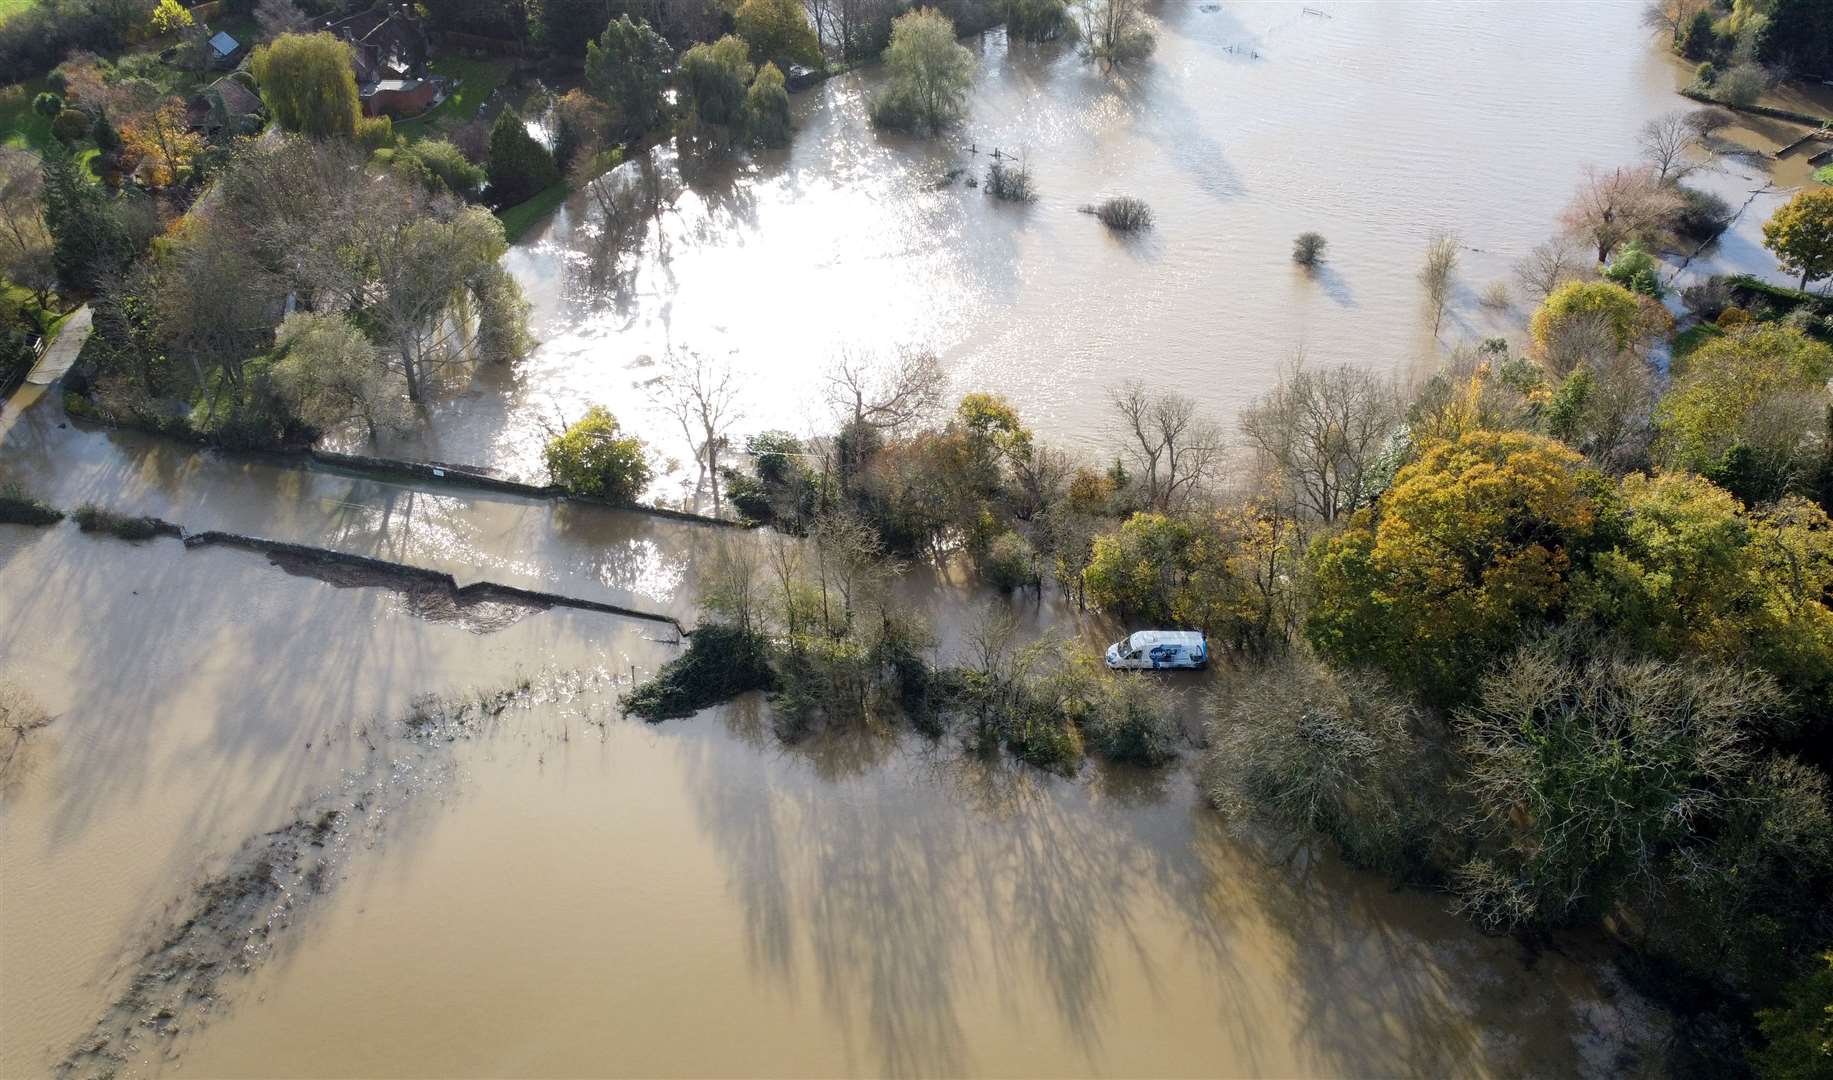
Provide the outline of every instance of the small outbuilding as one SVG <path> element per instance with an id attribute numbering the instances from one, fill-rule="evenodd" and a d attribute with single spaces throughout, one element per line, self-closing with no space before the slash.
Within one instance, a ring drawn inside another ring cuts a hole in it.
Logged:
<path id="1" fill-rule="evenodd" d="M 226 31 L 217 31 L 208 40 L 207 45 L 210 63 L 217 68 L 231 67 L 239 61 L 245 47 Z"/>

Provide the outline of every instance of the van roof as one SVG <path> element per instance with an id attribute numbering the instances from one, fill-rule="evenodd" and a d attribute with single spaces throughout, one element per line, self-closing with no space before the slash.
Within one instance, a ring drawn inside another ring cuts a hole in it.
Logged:
<path id="1" fill-rule="evenodd" d="M 1129 648 L 1135 650 L 1166 644 L 1182 645 L 1188 648 L 1202 648 L 1205 643 L 1204 634 L 1194 631 L 1148 630 L 1133 633 L 1128 637 Z"/>

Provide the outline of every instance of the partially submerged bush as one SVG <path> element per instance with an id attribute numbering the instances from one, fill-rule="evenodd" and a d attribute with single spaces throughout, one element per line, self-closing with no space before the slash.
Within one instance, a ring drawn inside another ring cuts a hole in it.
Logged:
<path id="1" fill-rule="evenodd" d="M 1131 674 L 1115 675 L 1099 672 L 1102 691 L 1079 722 L 1089 749 L 1109 759 L 1144 765 L 1160 765 L 1176 759 L 1183 734 L 1175 716 L 1169 691 L 1160 682 L 1148 676 Z"/>
<path id="2" fill-rule="evenodd" d="M 1327 240 L 1320 233 L 1307 231 L 1298 235 L 1294 242 L 1292 257 L 1294 262 L 1308 269 L 1312 269 L 1324 262 Z"/>
<path id="3" fill-rule="evenodd" d="M 571 493 L 599 497 L 615 501 L 630 501 L 637 497 L 649 483 L 651 473 L 641 441 L 633 436 L 623 435 L 614 416 L 602 406 L 592 406 L 580 421 L 569 426 L 564 433 L 551 439 L 544 450 L 544 460 L 553 482 Z"/>
<path id="4" fill-rule="evenodd" d="M 1150 208 L 1143 200 L 1130 196 L 1117 196 L 1109 198 L 1093 208 L 1093 213 L 1103 224 L 1116 231 L 1129 232 L 1149 228 L 1153 222 Z"/>
<path id="5" fill-rule="evenodd" d="M 125 515 L 112 512 L 90 503 L 85 503 L 74 512 L 73 517 L 80 529 L 85 532 L 106 532 L 121 539 L 134 541 L 150 539 L 172 530 L 168 524 L 155 517 Z"/>
<path id="6" fill-rule="evenodd" d="M 1682 288 L 1680 295 L 1681 303 L 1691 314 L 1702 321 L 1712 321 L 1735 303 L 1731 288 L 1722 277 L 1715 276 L 1704 282 Z"/>
<path id="7" fill-rule="evenodd" d="M 988 583 L 1006 594 L 1021 588 L 1036 587 L 1041 583 L 1041 577 L 1037 557 L 1030 543 L 1016 532 L 1006 531 L 994 539 L 981 566 L 981 574 Z"/>
<path id="8" fill-rule="evenodd" d="M 63 513 L 44 501 L 35 497 L 17 484 L 0 485 L 0 523 L 6 523 L 33 526 L 49 526 L 63 519 Z"/>
<path id="9" fill-rule="evenodd" d="M 1444 777 L 1433 775 L 1414 735 L 1416 716 L 1408 698 L 1375 677 L 1335 671 L 1308 657 L 1296 656 L 1267 668 L 1211 713 L 1204 787 L 1213 803 L 1226 812 L 1251 816 L 1298 834 L 1322 834 L 1335 842 L 1350 861 L 1401 875 L 1425 863 L 1433 816 L 1420 801 L 1425 792 L 1443 789 Z"/>
<path id="10" fill-rule="evenodd" d="M 990 195 L 1005 201 L 1033 202 L 1037 196 L 1030 171 L 1026 165 L 1016 159 L 1006 160 L 991 161 L 986 172 L 985 189 Z"/>
<path id="11" fill-rule="evenodd" d="M 620 699 L 620 706 L 628 713 L 651 722 L 687 716 L 750 691 L 771 688 L 776 682 L 767 658 L 767 644 L 761 636 L 726 624 L 702 623 L 692 634 L 686 651 L 663 666 L 650 681 L 632 689 Z"/>

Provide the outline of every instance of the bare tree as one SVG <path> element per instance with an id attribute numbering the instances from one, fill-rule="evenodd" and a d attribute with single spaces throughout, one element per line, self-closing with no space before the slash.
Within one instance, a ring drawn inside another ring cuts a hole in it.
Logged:
<path id="1" fill-rule="evenodd" d="M 1559 236 L 1538 245 L 1514 265 L 1516 276 L 1530 293 L 1544 299 L 1564 282 L 1581 276 L 1586 268 L 1569 237 Z"/>
<path id="2" fill-rule="evenodd" d="M 0 147 L 0 275 L 32 291 L 40 307 L 48 305 L 56 280 L 52 238 L 44 222 L 42 198 L 43 177 L 39 159 L 29 151 Z"/>
<path id="3" fill-rule="evenodd" d="M 1120 423 L 1125 452 L 1135 460 L 1145 478 L 1147 505 L 1156 511 L 1176 510 L 1213 480 L 1222 463 L 1224 440 L 1218 426 L 1198 413 L 1195 401 L 1174 391 L 1148 389 L 1144 383 L 1134 379 L 1111 391 L 1110 401 Z"/>
<path id="4" fill-rule="evenodd" d="M 1671 47 L 1678 47 L 1681 43 L 1687 27 L 1697 12 L 1707 9 L 1707 0 L 1654 0 L 1645 6 L 1642 16 L 1643 24 L 1653 30 L 1669 34 Z"/>
<path id="5" fill-rule="evenodd" d="M 1695 151 L 1705 151 L 1701 134 L 1692 122 L 1692 114 L 1676 111 L 1648 121 L 1639 132 L 1637 142 L 1644 158 L 1655 171 L 1656 183 L 1663 184 L 1676 182 L 1704 166 L 1691 158 Z"/>
<path id="6" fill-rule="evenodd" d="M 763 554 L 754 536 L 732 530 L 716 530 L 708 541 L 701 564 L 703 569 L 699 579 L 702 606 L 724 616 L 744 634 L 749 635 L 762 630 L 764 585 L 761 570 Z"/>
<path id="7" fill-rule="evenodd" d="M 293 0 L 258 0 L 253 11 L 258 28 L 258 38 L 262 41 L 271 41 L 286 33 L 298 30 L 306 24 L 307 18 Z"/>
<path id="8" fill-rule="evenodd" d="M 1380 460 L 1400 418 L 1398 394 L 1391 384 L 1362 369 L 1342 365 L 1321 370 L 1305 369 L 1302 353 L 1275 386 L 1242 414 L 1239 425 L 1266 468 L 1282 479 L 1295 518 L 1333 523 L 1371 495 Z"/>
<path id="9" fill-rule="evenodd" d="M 1685 121 L 1698 138 L 1705 140 L 1736 121 L 1736 116 L 1730 110 L 1715 106 L 1707 106 L 1692 110 L 1686 114 Z"/>
<path id="10" fill-rule="evenodd" d="M 1453 278 L 1459 258 L 1459 240 L 1454 232 L 1437 232 L 1429 239 L 1424 264 L 1418 278 L 1425 287 L 1428 303 L 1434 315 L 1433 328 L 1436 337 L 1442 324 L 1443 315 L 1452 295 L 1454 282 Z"/>
<path id="11" fill-rule="evenodd" d="M 11 735 L 5 748 L 5 756 L 0 759 L 0 779 L 4 777 L 14 758 L 32 733 L 46 727 L 52 722 L 52 718 L 33 697 L 22 688 L 10 682 L 0 682 L 0 736 Z"/>
<path id="12" fill-rule="evenodd" d="M 1644 167 L 1619 167 L 1610 171 L 1588 168 L 1578 191 L 1562 215 L 1562 225 L 1595 247 L 1597 263 L 1607 262 L 1611 253 L 1623 242 L 1638 237 L 1659 237 L 1682 204 L 1678 194 L 1660 182 L 1654 169 Z"/>
<path id="13" fill-rule="evenodd" d="M 888 364 L 879 363 L 874 356 L 845 351 L 826 373 L 828 398 L 833 407 L 848 419 L 853 429 L 871 429 L 882 432 L 902 430 L 932 415 L 940 405 L 946 379 L 937 356 L 927 349 L 904 349 Z"/>
<path id="14" fill-rule="evenodd" d="M 1155 36 L 1141 0 L 1079 0 L 1074 9 L 1082 50 L 1088 57 L 1102 64 L 1104 69 L 1146 58 L 1155 46 Z"/>
<path id="15" fill-rule="evenodd" d="M 1601 312 L 1579 313 L 1550 322 L 1545 342 L 1539 348 L 1539 359 L 1548 372 L 1556 378 L 1562 379 L 1581 366 L 1606 362 L 1621 350 L 1621 341 L 1608 316 Z"/>
<path id="16" fill-rule="evenodd" d="M 741 417 L 739 401 L 740 381 L 725 358 L 711 358 L 691 350 L 669 353 L 664 361 L 664 373 L 656 385 L 654 396 L 658 404 L 679 423 L 700 467 L 700 484 L 710 483 L 715 517 L 722 511 L 718 464 L 731 425 Z"/>

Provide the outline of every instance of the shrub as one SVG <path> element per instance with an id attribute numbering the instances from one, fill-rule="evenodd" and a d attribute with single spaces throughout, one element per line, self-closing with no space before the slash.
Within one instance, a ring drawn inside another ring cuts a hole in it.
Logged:
<path id="1" fill-rule="evenodd" d="M 1492 310 L 1500 311 L 1508 309 L 1513 303 L 1512 294 L 1506 282 L 1498 280 L 1487 286 L 1480 297 L 1480 302 L 1483 306 Z"/>
<path id="2" fill-rule="evenodd" d="M 634 688 L 620 699 L 620 706 L 628 713 L 650 722 L 689 715 L 749 691 L 771 688 L 776 683 L 767 659 L 767 644 L 761 636 L 725 624 L 703 623 L 692 632 L 686 652 L 665 664 L 650 681 Z"/>
<path id="3" fill-rule="evenodd" d="M 1036 555 L 1030 543 L 1017 533 L 1008 530 L 994 539 L 980 569 L 983 577 L 988 583 L 1002 592 L 1009 593 L 1020 588 L 1037 586 L 1041 580 Z"/>
<path id="4" fill-rule="evenodd" d="M 1005 201 L 1032 202 L 1037 198 L 1031 174 L 1027 166 L 1016 160 L 995 160 L 989 164 L 986 175 L 985 188 L 988 194 Z"/>
<path id="5" fill-rule="evenodd" d="M 32 107 L 35 112 L 47 118 L 55 118 L 64 108 L 65 102 L 63 97 L 57 93 L 48 91 L 39 93 L 34 99 Z"/>
<path id="6" fill-rule="evenodd" d="M 75 109 L 63 109 L 53 119 L 51 125 L 53 135 L 66 146 L 72 146 L 88 136 L 92 128 L 92 121 L 86 113 Z"/>
<path id="7" fill-rule="evenodd" d="M 1130 674 L 1115 676 L 1097 673 L 1104 691 L 1079 722 L 1087 747 L 1108 759 L 1144 765 L 1160 765 L 1175 759 L 1184 737 L 1172 707 L 1171 695 L 1163 685 L 1148 677 Z"/>
<path id="8" fill-rule="evenodd" d="M 1429 793 L 1441 791 L 1443 780 L 1421 753 L 1412 731 L 1419 720 L 1409 699 L 1376 676 L 1333 671 L 1309 656 L 1297 655 L 1266 668 L 1226 699 L 1218 698 L 1210 711 L 1204 787 L 1213 804 L 1226 812 L 1250 817 L 1297 834 L 1321 834 L 1335 842 L 1349 861 L 1400 875 L 1424 863 L 1439 815 L 1426 810 Z"/>
<path id="9" fill-rule="evenodd" d="M 1681 302 L 1687 311 L 1702 321 L 1712 321 L 1733 305 L 1732 291 L 1723 278 L 1715 276 L 1704 282 L 1682 288 L 1680 295 Z"/>
<path id="10" fill-rule="evenodd" d="M 359 117 L 355 122 L 354 138 L 357 144 L 368 150 L 374 151 L 393 144 L 393 136 L 392 119 L 386 115 L 374 117 Z"/>
<path id="11" fill-rule="evenodd" d="M 426 172 L 438 180 L 445 190 L 465 199 L 475 199 L 485 179 L 485 170 L 467 160 L 457 146 L 444 139 L 422 140 L 413 142 L 411 153 L 425 168 Z"/>
<path id="12" fill-rule="evenodd" d="M 84 532 L 106 532 L 121 539 L 133 541 L 151 539 L 171 530 L 170 526 L 158 519 L 148 516 L 134 516 L 118 514 L 86 502 L 72 515 L 78 526 Z"/>
<path id="13" fill-rule="evenodd" d="M 1681 186 L 1676 189 L 1681 198 L 1681 204 L 1672 221 L 1673 230 L 1681 237 L 1701 244 L 1720 234 L 1730 221 L 1732 214 L 1731 208 L 1725 200 L 1710 192 L 1690 187 Z"/>
<path id="14" fill-rule="evenodd" d="M 1324 260 L 1327 241 L 1321 234 L 1314 232 L 1305 232 L 1298 235 L 1294 243 L 1292 258 L 1294 262 L 1309 269 L 1321 264 Z"/>
<path id="15" fill-rule="evenodd" d="M 1075 26 L 1064 0 L 1005 0 L 1005 20 L 1009 35 L 1022 40 L 1038 42 L 1054 40 L 1067 34 L 1073 35 Z"/>
<path id="16" fill-rule="evenodd" d="M 1714 98 L 1731 105 L 1744 106 L 1754 104 L 1769 87 L 1771 80 L 1769 74 L 1759 65 L 1752 63 L 1739 64 L 1717 76 L 1712 85 Z"/>
<path id="17" fill-rule="evenodd" d="M 1758 1075 L 1768 1080 L 1787 1080 L 1825 1075 L 1833 1069 L 1833 951 L 1820 956 L 1815 972 L 1788 986 L 1778 1007 L 1760 1011 L 1756 1018 L 1766 1044 L 1752 1056 Z"/>
<path id="18" fill-rule="evenodd" d="M 1535 313 L 1530 321 L 1530 333 L 1537 347 L 1544 352 L 1556 345 L 1562 325 L 1595 318 L 1604 320 L 1616 349 L 1628 348 L 1638 336 L 1641 308 L 1635 293 L 1613 282 L 1568 282 L 1555 290 Z"/>
<path id="19" fill-rule="evenodd" d="M 783 75 L 774 63 L 767 62 L 759 68 L 746 94 L 744 109 L 746 127 L 752 139 L 763 146 L 781 146 L 789 141 L 791 133 L 790 106 Z"/>
<path id="20" fill-rule="evenodd" d="M 593 406 L 582 419 L 548 442 L 544 450 L 544 460 L 553 482 L 571 493 L 599 497 L 615 501 L 630 501 L 637 497 L 650 481 L 651 473 L 641 441 L 633 436 L 622 435 L 615 417 L 601 406 Z"/>
<path id="21" fill-rule="evenodd" d="M 1612 261 L 1601 273 L 1604 279 L 1636 293 L 1658 299 L 1662 297 L 1665 291 L 1659 279 L 1659 263 L 1636 241 L 1632 241 L 1619 249 Z"/>
<path id="22" fill-rule="evenodd" d="M 1097 205 L 1093 212 L 1104 225 L 1116 231 L 1129 232 L 1149 228 L 1152 223 L 1152 214 L 1148 205 L 1142 200 L 1129 196 L 1116 196 L 1108 199 Z"/>
<path id="23" fill-rule="evenodd" d="M 1730 330 L 1750 325 L 1753 320 L 1748 310 L 1735 306 L 1730 306 L 1722 310 L 1717 317 L 1716 323 L 1721 329 Z"/>
<path id="24" fill-rule="evenodd" d="M 17 484 L 0 485 L 0 523 L 6 523 L 33 526 L 49 526 L 63 519 L 63 513 L 44 501 L 33 496 Z"/>
<path id="25" fill-rule="evenodd" d="M 899 16 L 892 24 L 891 40 L 882 57 L 889 75 L 888 87 L 870 103 L 869 115 L 873 125 L 920 132 L 935 132 L 958 123 L 965 107 L 966 93 L 974 74 L 974 56 L 956 41 L 954 25 L 948 17 L 932 9 L 922 8 Z"/>
<path id="26" fill-rule="evenodd" d="M 515 206 L 557 182 L 559 174 L 550 152 L 529 134 L 522 120 L 513 108 L 504 108 L 499 114 L 490 131 L 486 168 L 493 202 L 500 207 Z"/>

